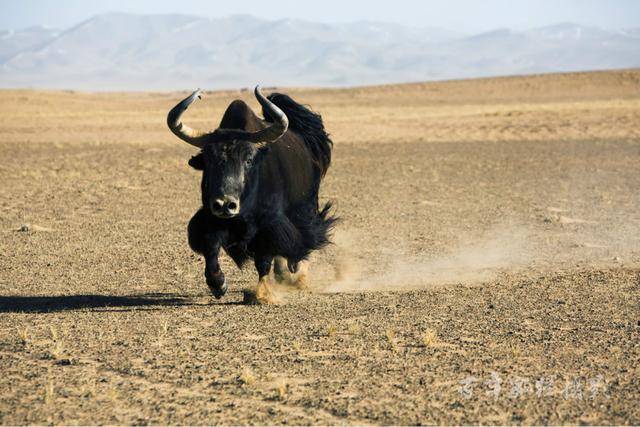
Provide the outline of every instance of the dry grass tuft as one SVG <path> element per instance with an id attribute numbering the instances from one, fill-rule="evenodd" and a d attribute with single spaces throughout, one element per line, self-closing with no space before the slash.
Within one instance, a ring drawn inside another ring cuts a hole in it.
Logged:
<path id="1" fill-rule="evenodd" d="M 44 396 L 44 401 L 46 406 L 50 408 L 52 407 L 55 399 L 55 388 L 52 376 L 51 369 L 48 369 L 47 381 L 45 385 Z"/>
<path id="2" fill-rule="evenodd" d="M 516 359 L 522 356 L 522 351 L 520 347 L 516 345 L 512 345 L 511 347 L 510 345 L 510 356 L 515 359 Z"/>
<path id="3" fill-rule="evenodd" d="M 64 355 L 65 351 L 64 346 L 60 338 L 56 329 L 51 325 L 50 330 L 52 343 L 50 348 L 49 353 L 53 359 L 57 360 L 64 359 Z"/>
<path id="4" fill-rule="evenodd" d="M 23 327 L 25 328 L 18 328 L 17 332 L 20 340 L 23 345 L 25 346 L 28 344 L 30 335 L 29 336 L 29 331 L 28 327 Z"/>
<path id="5" fill-rule="evenodd" d="M 337 331 L 337 329 L 335 325 L 333 324 L 329 324 L 327 327 L 327 332 L 326 330 L 327 336 L 332 337 L 336 335 Z"/>
<path id="6" fill-rule="evenodd" d="M 165 346 L 168 333 L 169 329 L 169 321 L 167 318 L 161 325 L 160 329 L 159 330 L 158 338 L 156 342 L 156 346 L 160 348 Z"/>
<path id="7" fill-rule="evenodd" d="M 361 331 L 361 330 L 360 326 L 356 323 L 350 323 L 348 327 L 348 332 L 353 335 L 356 335 L 360 333 Z"/>
<path id="8" fill-rule="evenodd" d="M 277 398 L 281 401 L 285 399 L 288 391 L 288 385 L 285 379 L 284 378 L 279 380 L 276 384 Z"/>
<path id="9" fill-rule="evenodd" d="M 431 347 L 436 345 L 440 343 L 440 340 L 435 330 L 431 329 L 428 329 L 422 337 L 422 342 L 423 346 L 427 347 Z"/>
<path id="10" fill-rule="evenodd" d="M 44 406 L 46 411 L 47 417 L 47 424 L 51 425 L 55 424 L 54 420 L 55 412 L 55 387 L 50 368 L 47 377 L 47 382 L 45 383 L 44 398 Z"/>
<path id="11" fill-rule="evenodd" d="M 391 329 L 387 329 L 385 332 L 385 336 L 389 344 L 391 350 L 396 351 L 398 347 L 397 344 L 395 331 Z"/>
<path id="12" fill-rule="evenodd" d="M 256 379 L 255 375 L 253 373 L 249 368 L 245 368 L 238 378 L 242 385 L 251 385 L 255 383 Z"/>

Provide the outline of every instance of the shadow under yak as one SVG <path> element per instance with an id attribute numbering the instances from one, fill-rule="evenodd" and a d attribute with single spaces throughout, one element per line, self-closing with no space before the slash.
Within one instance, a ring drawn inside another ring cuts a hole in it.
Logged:
<path id="1" fill-rule="evenodd" d="M 110 311 L 121 311 L 127 308 L 131 310 L 137 307 L 141 309 L 159 309 L 164 306 L 207 306 L 211 303 L 195 302 L 192 297 L 179 296 L 175 294 L 152 293 L 148 294 L 121 296 L 99 295 L 40 296 L 0 296 L 0 313 L 8 313 L 33 312 L 44 313 L 71 310 L 94 309 L 104 309 Z"/>

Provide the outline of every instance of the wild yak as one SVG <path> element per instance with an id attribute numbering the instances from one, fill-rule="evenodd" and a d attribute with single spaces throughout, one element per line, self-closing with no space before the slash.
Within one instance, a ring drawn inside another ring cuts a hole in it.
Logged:
<path id="1" fill-rule="evenodd" d="M 236 100 L 229 105 L 217 129 L 211 132 L 196 131 L 181 122 L 182 113 L 197 99 L 202 97 L 198 89 L 168 112 L 167 123 L 172 132 L 182 140 L 200 149 L 199 153 L 189 160 L 189 165 L 203 172 L 201 184 L 202 206 L 191 219 L 188 226 L 188 239 L 190 247 L 205 258 L 205 280 L 214 296 L 219 299 L 227 292 L 227 286 L 218 259 L 221 247 L 240 268 L 252 258 L 260 278 L 254 292 L 245 295 L 246 302 L 259 303 L 271 303 L 276 301 L 268 278 L 273 263 L 276 277 L 303 288 L 307 282 L 307 259 L 311 252 L 328 244 L 331 230 L 337 219 L 330 213 L 331 203 L 326 203 L 320 210 L 318 198 L 320 184 L 330 164 L 333 144 L 325 130 L 321 116 L 295 101 L 286 94 L 273 93 L 266 98 L 257 85 L 254 92 L 262 108 L 263 120 L 258 117 L 244 101 Z"/>

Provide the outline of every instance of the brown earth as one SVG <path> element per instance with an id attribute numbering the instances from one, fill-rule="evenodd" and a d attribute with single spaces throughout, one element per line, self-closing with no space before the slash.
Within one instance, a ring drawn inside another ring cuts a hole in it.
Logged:
<path id="1" fill-rule="evenodd" d="M 334 199 L 341 221 L 332 247 L 314 256 L 311 289 L 302 293 L 280 289 L 285 304 L 277 306 L 241 306 L 242 290 L 257 281 L 252 267 L 240 272 L 223 259 L 231 291 L 219 302 L 208 295 L 201 260 L 187 247 L 185 227 L 199 203 L 199 175 L 185 164 L 194 151 L 169 133 L 164 122 L 166 113 L 185 93 L 101 93 L 2 91 L 0 97 L 0 423 L 4 424 L 409 424 L 475 423 L 492 424 L 640 424 L 640 70 L 630 70 L 387 86 L 341 90 L 288 89 L 293 97 L 322 113 L 335 141 L 334 161 L 323 187 L 322 200 Z M 187 113 L 187 122 L 194 127 L 212 128 L 231 99 L 240 97 L 257 106 L 249 91 L 209 93 Z"/>

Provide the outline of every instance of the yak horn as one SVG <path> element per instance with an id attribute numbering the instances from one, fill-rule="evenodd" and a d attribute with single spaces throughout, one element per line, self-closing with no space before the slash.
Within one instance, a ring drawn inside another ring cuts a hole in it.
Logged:
<path id="1" fill-rule="evenodd" d="M 195 91 L 189 96 L 176 105 L 169 113 L 167 117 L 167 123 L 171 131 L 182 140 L 198 148 L 203 148 L 206 142 L 224 142 L 234 140 L 243 140 L 255 143 L 266 143 L 275 141 L 281 137 L 288 129 L 289 122 L 285 113 L 262 94 L 259 86 L 256 86 L 254 93 L 258 101 L 266 112 L 266 115 L 274 121 L 267 128 L 254 132 L 248 132 L 244 130 L 228 129 L 218 129 L 211 133 L 197 131 L 183 124 L 180 120 L 183 113 L 197 98 L 201 98 L 201 89 Z"/>
<path id="2" fill-rule="evenodd" d="M 184 125 L 180 120 L 182 115 L 193 102 L 197 99 L 201 99 L 201 90 L 198 89 L 189 96 L 176 105 L 168 114 L 167 119 L 167 124 L 171 131 L 178 137 L 189 144 L 199 148 L 203 147 L 207 139 L 212 133 L 201 132 Z"/>
<path id="3" fill-rule="evenodd" d="M 254 93 L 257 99 L 267 114 L 274 122 L 268 127 L 262 130 L 253 133 L 251 140 L 254 142 L 273 142 L 280 138 L 287 130 L 289 125 L 289 121 L 286 115 L 283 111 L 264 96 L 261 91 L 259 84 L 255 88 Z"/>

